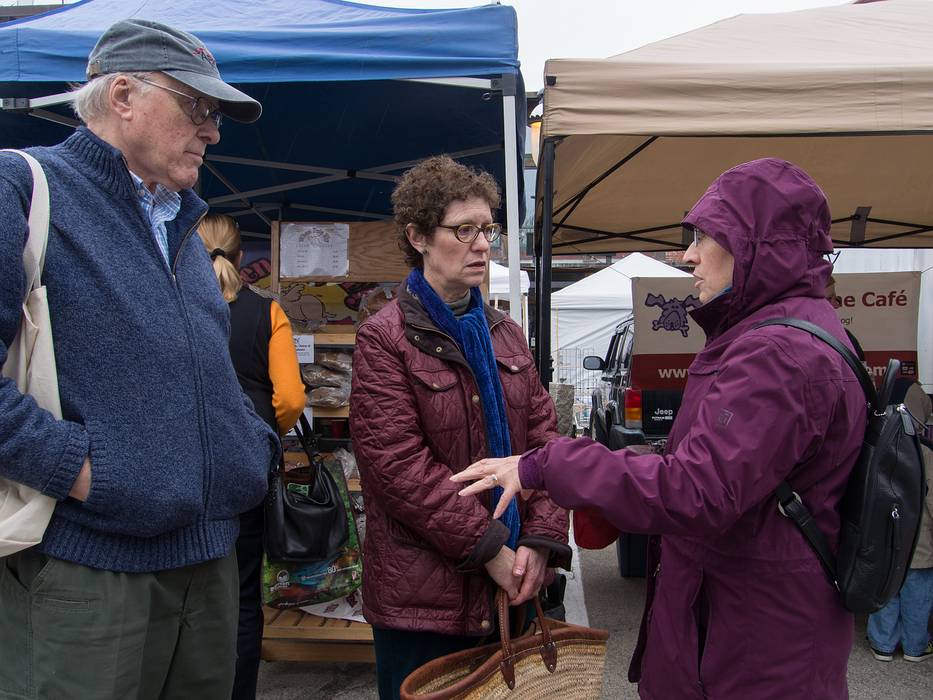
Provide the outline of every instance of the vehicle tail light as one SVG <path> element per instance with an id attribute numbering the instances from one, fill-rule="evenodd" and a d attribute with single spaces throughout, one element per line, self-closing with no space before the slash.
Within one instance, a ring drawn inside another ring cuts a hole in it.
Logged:
<path id="1" fill-rule="evenodd" d="M 642 394 L 641 390 L 628 388 L 624 390 L 623 400 L 624 402 L 624 424 L 627 429 L 642 429 Z"/>

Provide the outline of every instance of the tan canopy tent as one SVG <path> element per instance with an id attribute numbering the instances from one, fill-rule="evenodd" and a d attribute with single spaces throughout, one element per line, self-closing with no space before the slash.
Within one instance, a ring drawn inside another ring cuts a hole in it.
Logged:
<path id="1" fill-rule="evenodd" d="M 546 62 L 540 166 L 537 187 L 536 240 L 539 321 L 547 326 L 550 254 L 672 250 L 687 247 L 679 221 L 715 177 L 733 165 L 764 156 L 778 156 L 803 166 L 825 190 L 834 216 L 833 237 L 837 246 L 933 247 L 933 3 L 926 0 L 889 0 L 775 14 L 741 15 L 607 59 L 554 59 Z M 539 325 L 538 341 L 548 342 L 549 329 Z"/>

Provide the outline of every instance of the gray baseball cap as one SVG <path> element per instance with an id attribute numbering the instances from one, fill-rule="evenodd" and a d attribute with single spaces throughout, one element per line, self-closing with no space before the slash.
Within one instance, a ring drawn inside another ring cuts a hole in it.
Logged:
<path id="1" fill-rule="evenodd" d="M 191 34 L 153 21 L 137 19 L 119 21 L 104 32 L 90 54 L 86 73 L 88 80 L 102 74 L 141 72 L 161 72 L 205 95 L 218 100 L 221 113 L 239 122 L 250 123 L 258 119 L 262 110 L 260 103 L 222 80 L 214 58 L 203 42 Z"/>

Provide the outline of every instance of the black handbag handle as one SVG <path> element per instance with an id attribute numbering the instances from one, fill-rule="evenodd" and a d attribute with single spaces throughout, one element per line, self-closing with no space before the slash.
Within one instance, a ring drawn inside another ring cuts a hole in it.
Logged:
<path id="1" fill-rule="evenodd" d="M 323 459 L 316 451 L 316 445 L 308 419 L 303 416 L 294 431 L 310 461 L 310 475 L 307 494 L 290 493 L 284 482 L 284 462 L 271 470 L 265 510 L 266 521 L 263 533 L 263 543 L 269 560 L 285 562 L 330 562 L 348 542 L 352 515 L 347 512 L 340 487 L 335 478 L 325 466 Z"/>
<path id="2" fill-rule="evenodd" d="M 310 482 L 313 484 L 316 476 L 316 471 L 321 468 L 321 459 L 316 448 L 316 441 L 314 441 L 311 426 L 306 416 L 303 412 L 299 417 L 299 423 L 295 425 L 293 429 L 301 444 L 304 451 L 308 457 L 310 470 Z M 284 470 L 284 452 L 280 463 L 275 467 L 273 473 L 277 473 Z"/>
<path id="3" fill-rule="evenodd" d="M 310 437 L 312 434 L 312 429 L 308 420 L 303 412 L 299 417 L 299 423 L 293 427 L 306 453 L 310 457 L 316 454 L 316 450 L 311 442 Z"/>

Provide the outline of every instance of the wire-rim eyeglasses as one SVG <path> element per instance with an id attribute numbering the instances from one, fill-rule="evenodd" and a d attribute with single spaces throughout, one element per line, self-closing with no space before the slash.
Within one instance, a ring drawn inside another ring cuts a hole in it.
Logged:
<path id="1" fill-rule="evenodd" d="M 207 98 L 199 96 L 198 97 L 192 96 L 175 89 L 147 79 L 139 77 L 135 77 L 135 79 L 146 84 L 160 88 L 185 98 L 191 102 L 190 111 L 187 113 L 193 124 L 200 126 L 209 119 L 213 121 L 216 127 L 219 128 L 222 120 L 222 115 L 219 108 L 212 108 Z"/>

